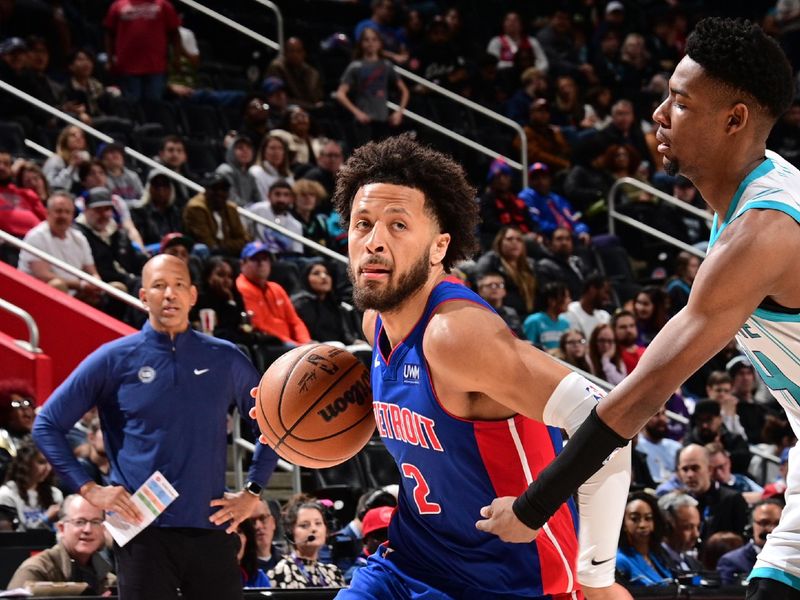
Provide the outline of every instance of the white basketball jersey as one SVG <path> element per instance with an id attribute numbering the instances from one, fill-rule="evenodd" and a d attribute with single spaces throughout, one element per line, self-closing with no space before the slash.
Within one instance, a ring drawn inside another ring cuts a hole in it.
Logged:
<path id="1" fill-rule="evenodd" d="M 800 310 L 787 309 L 766 301 L 754 312 L 736 335 L 736 339 L 773 395 L 784 409 L 795 435 L 800 439 Z M 709 246 L 709 253 L 723 230 L 733 221 L 750 209 L 773 210 L 787 214 L 800 224 L 800 171 L 774 152 L 767 151 L 765 160 L 742 181 L 722 222 L 715 214 Z M 800 451 L 797 446 L 790 451 L 786 497 L 787 503 L 779 525 L 773 532 L 759 555 L 751 577 L 763 577 L 778 580 L 800 590 L 800 467 Z"/>

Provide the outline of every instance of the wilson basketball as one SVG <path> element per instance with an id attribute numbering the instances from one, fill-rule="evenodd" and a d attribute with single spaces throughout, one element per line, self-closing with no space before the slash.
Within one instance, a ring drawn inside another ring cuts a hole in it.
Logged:
<path id="1" fill-rule="evenodd" d="M 256 399 L 257 419 L 261 431 L 271 447 L 284 459 L 298 465 L 317 468 L 334 466 L 350 458 L 363 448 L 375 429 L 369 371 L 354 355 L 345 350 L 324 344 L 309 344 L 292 350 L 282 356 L 272 364 L 261 379 Z"/>

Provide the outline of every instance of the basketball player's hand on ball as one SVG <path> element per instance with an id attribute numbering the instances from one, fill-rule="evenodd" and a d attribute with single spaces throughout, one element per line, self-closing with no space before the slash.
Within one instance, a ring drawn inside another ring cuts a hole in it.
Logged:
<path id="1" fill-rule="evenodd" d="M 219 507 L 219 510 L 214 513 L 209 517 L 209 521 L 215 525 L 220 525 L 229 524 L 225 532 L 230 534 L 236 533 L 238 527 L 241 522 L 249 518 L 256 506 L 260 500 L 258 496 L 247 491 L 241 491 L 237 493 L 225 493 L 223 498 L 213 500 L 209 503 L 211 507 Z"/>
<path id="2" fill-rule="evenodd" d="M 254 406 L 249 410 L 248 414 L 251 419 L 256 420 L 256 407 Z M 258 387 L 253 387 L 250 392 L 251 397 L 255 399 L 258 393 Z M 258 441 L 264 445 L 268 444 L 266 437 L 262 434 L 261 434 Z"/>
<path id="3" fill-rule="evenodd" d="M 516 543 L 529 543 L 537 537 L 539 530 L 530 529 L 517 518 L 513 511 L 512 506 L 516 498 L 509 496 L 494 499 L 491 505 L 482 507 L 480 514 L 484 519 L 476 522 L 476 528 L 495 535 L 505 542 Z"/>

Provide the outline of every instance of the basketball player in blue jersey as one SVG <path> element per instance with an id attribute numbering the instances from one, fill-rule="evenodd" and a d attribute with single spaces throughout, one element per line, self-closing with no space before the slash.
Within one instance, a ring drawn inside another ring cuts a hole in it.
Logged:
<path id="1" fill-rule="evenodd" d="M 543 527 L 544 534 L 524 544 L 507 543 L 475 526 L 482 508 L 497 496 L 520 495 L 562 448 L 559 427 L 573 433 L 598 402 L 603 393 L 526 342 L 516 338 L 490 306 L 468 288 L 444 280 L 455 262 L 472 255 L 477 219 L 476 196 L 456 162 L 421 145 L 408 135 L 368 144 L 357 150 L 340 172 L 334 202 L 348 231 L 349 253 L 355 303 L 365 312 L 364 331 L 373 346 L 371 374 L 377 429 L 398 465 L 402 482 L 397 509 L 390 523 L 388 541 L 355 575 L 351 588 L 339 593 L 339 600 L 430 598 L 440 600 L 454 599 L 581 598 L 630 598 L 626 591 L 613 583 L 617 540 L 629 483 L 629 450 L 620 453 L 580 490 L 578 509 L 570 502 L 563 504 Z"/>
<path id="2" fill-rule="evenodd" d="M 564 453 L 519 498 L 501 497 L 491 503 L 485 527 L 507 541 L 528 541 L 577 486 L 594 471 L 613 450 L 638 433 L 651 415 L 655 414 L 672 392 L 734 336 L 786 413 L 796 435 L 800 436 L 800 238 L 800 171 L 765 146 L 773 124 L 790 105 L 793 95 L 792 69 L 777 43 L 749 22 L 714 18 L 701 21 L 687 42 L 687 55 L 680 61 L 670 81 L 669 95 L 653 114 L 666 172 L 683 174 L 692 181 L 715 212 L 709 252 L 696 277 L 687 306 L 669 321 L 650 346 L 635 370 L 604 399 L 570 441 Z M 777 528 L 770 534 L 751 574 L 747 597 L 753 600 L 800 598 L 800 449 L 790 451 L 786 509 Z"/>

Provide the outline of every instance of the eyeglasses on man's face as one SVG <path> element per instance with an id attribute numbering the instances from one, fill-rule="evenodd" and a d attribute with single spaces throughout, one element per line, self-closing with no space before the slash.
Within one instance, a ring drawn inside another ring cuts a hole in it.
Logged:
<path id="1" fill-rule="evenodd" d="M 485 283 L 481 283 L 479 287 L 483 288 L 498 289 L 504 289 L 505 287 L 504 283 L 500 282 L 487 282 Z"/>
<path id="2" fill-rule="evenodd" d="M 24 399 L 20 400 L 11 400 L 11 407 L 16 409 L 21 408 L 28 408 L 33 407 L 33 402 L 28 399 Z"/>
<path id="3" fill-rule="evenodd" d="M 85 528 L 88 523 L 94 528 L 101 527 L 104 521 L 103 519 L 93 519 L 89 520 L 81 518 L 76 519 L 65 519 L 64 522 L 71 524 L 77 528 L 81 529 Z"/>

